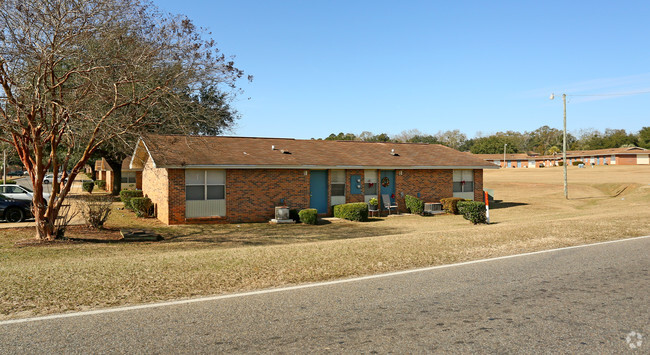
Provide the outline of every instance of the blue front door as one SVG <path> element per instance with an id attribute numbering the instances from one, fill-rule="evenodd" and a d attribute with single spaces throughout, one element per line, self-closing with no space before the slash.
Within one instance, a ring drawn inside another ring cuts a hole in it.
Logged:
<path id="1" fill-rule="evenodd" d="M 395 201 L 394 197 L 395 189 L 395 170 L 382 170 L 380 176 L 380 193 L 382 196 L 382 206 L 383 204 L 383 196 L 387 194 L 393 204 Z"/>
<path id="2" fill-rule="evenodd" d="M 327 213 L 328 209 L 328 192 L 327 188 L 328 180 L 328 175 L 327 170 L 312 170 L 310 174 L 310 208 L 317 209 L 318 213 Z"/>

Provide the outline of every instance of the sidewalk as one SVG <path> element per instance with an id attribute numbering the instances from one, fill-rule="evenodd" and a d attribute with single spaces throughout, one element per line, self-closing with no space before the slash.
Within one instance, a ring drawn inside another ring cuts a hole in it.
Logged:
<path id="1" fill-rule="evenodd" d="M 0 229 L 19 228 L 35 227 L 35 223 L 33 217 L 24 222 L 14 223 L 10 223 L 0 220 Z M 69 197 L 82 194 L 82 180 L 75 180 L 72 185 L 71 189 L 69 193 Z M 85 220 L 82 218 L 81 213 L 77 213 L 70 222 L 69 225 L 82 225 L 86 224 Z M 66 198 L 65 204 L 70 204 L 71 213 L 74 213 L 75 204 L 71 201 Z"/>

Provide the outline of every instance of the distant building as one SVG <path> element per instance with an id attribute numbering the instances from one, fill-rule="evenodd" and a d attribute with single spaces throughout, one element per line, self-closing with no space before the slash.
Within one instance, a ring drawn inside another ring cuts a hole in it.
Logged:
<path id="1" fill-rule="evenodd" d="M 644 148 L 636 147 L 630 147 L 628 148 L 613 148 L 594 150 L 583 150 L 567 151 L 567 164 L 572 164 L 576 161 L 580 161 L 586 165 L 650 165 L 650 151 Z M 474 154 L 479 157 L 496 165 L 505 168 L 533 168 L 541 166 L 558 166 L 563 159 L 562 153 L 552 155 L 536 155 L 536 153 L 529 152 L 528 154 L 506 154 L 504 159 L 504 154 Z"/>
<path id="2" fill-rule="evenodd" d="M 131 160 L 130 156 L 123 160 L 121 168 L 121 190 L 129 190 L 142 189 L 142 169 L 131 169 L 129 166 Z M 112 191 L 113 187 L 113 170 L 103 157 L 102 159 L 95 162 L 96 179 L 106 181 L 106 191 Z"/>

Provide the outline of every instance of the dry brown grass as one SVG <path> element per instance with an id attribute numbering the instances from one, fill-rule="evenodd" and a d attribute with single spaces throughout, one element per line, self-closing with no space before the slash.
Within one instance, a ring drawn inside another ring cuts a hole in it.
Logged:
<path id="1" fill-rule="evenodd" d="M 369 223 L 336 221 L 316 226 L 255 224 L 167 227 L 154 220 L 135 219 L 130 212 L 116 210 L 108 223 L 108 227 L 151 228 L 163 234 L 167 240 L 159 243 L 59 243 L 39 246 L 17 247 L 15 242 L 33 236 L 33 230 L 0 230 L 0 319 L 208 295 L 361 275 L 469 260 L 650 234 L 650 167 L 624 167 L 612 166 L 581 169 L 569 167 L 569 201 L 563 199 L 562 168 L 493 170 L 485 172 L 485 187 L 494 190 L 498 202 L 491 209 L 492 224 L 475 226 L 458 216 L 447 215 L 434 217 L 402 216 L 379 219 Z M 83 236 L 83 229 L 69 231 L 76 236 Z"/>

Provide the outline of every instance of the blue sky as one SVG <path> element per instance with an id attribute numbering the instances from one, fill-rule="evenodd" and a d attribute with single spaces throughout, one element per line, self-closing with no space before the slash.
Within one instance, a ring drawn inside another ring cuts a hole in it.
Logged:
<path id="1" fill-rule="evenodd" d="M 237 66 L 255 77 L 253 83 L 241 82 L 244 93 L 233 103 L 242 116 L 231 135 L 306 138 L 326 137 L 329 133 L 366 131 L 393 134 L 412 128 L 432 135 L 439 131 L 459 129 L 470 137 L 508 130 L 529 131 L 544 125 L 562 128 L 562 93 L 569 94 L 567 112 L 568 130 L 620 128 L 633 132 L 650 125 L 650 49 L 648 45 L 650 2 L 641 1 L 283 1 L 153 0 L 165 12 L 187 15 L 198 25 L 209 29 L 224 55 L 234 55 Z M 615 96 L 570 96 L 639 92 L 644 94 Z M 553 102 L 548 98 L 553 91 L 557 97 Z"/>

